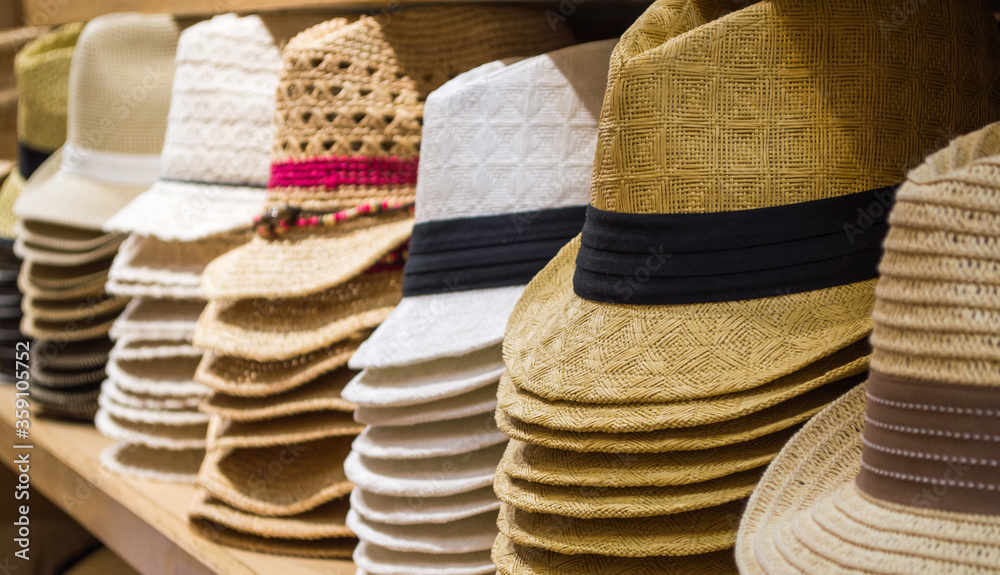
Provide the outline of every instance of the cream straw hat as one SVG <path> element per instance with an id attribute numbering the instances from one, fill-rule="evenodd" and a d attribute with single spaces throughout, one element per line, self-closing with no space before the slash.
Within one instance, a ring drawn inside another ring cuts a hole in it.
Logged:
<path id="1" fill-rule="evenodd" d="M 428 554 L 403 552 L 361 541 L 354 553 L 354 561 L 359 568 L 373 575 L 396 575 L 403 572 L 412 575 L 483 575 L 495 572 L 496 568 L 491 561 L 489 552 L 476 552 L 457 554 Z"/>
<path id="2" fill-rule="evenodd" d="M 161 240 L 190 242 L 220 233 L 251 228 L 253 216 L 260 210 L 269 173 L 269 154 L 273 138 L 272 123 L 281 57 L 277 42 L 260 17 L 225 14 L 194 25 L 183 31 L 177 46 L 176 70 L 162 156 L 162 172 L 159 180 L 106 223 L 105 229 L 154 237 Z"/>
<path id="3" fill-rule="evenodd" d="M 20 218 L 44 221 L 87 229 L 101 229 L 102 224 L 157 179 L 174 71 L 174 60 L 179 28 L 170 16 L 123 13 L 98 17 L 87 24 L 79 38 L 71 66 L 69 91 L 68 134 L 60 159 L 50 158 L 47 162 L 59 162 L 59 170 L 49 177 L 31 177 L 15 206 L 15 212 Z"/>
<path id="4" fill-rule="evenodd" d="M 742 572 L 751 574 L 858 573 L 1000 573 L 1000 393 L 1000 380 L 995 342 L 1000 274 L 1000 237 L 997 214 L 1000 203 L 1000 124 L 995 124 L 958 139 L 911 172 L 899 192 L 891 217 L 874 311 L 873 352 L 870 380 L 822 412 L 789 442 L 772 464 L 750 502 L 740 532 L 736 553 Z M 1000 46 L 994 42 L 991 57 L 996 59 Z"/>

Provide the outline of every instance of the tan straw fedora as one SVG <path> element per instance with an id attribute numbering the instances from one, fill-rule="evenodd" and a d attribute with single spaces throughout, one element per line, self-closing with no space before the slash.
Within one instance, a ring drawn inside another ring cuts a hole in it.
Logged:
<path id="1" fill-rule="evenodd" d="M 178 26 L 170 16 L 123 13 L 101 16 L 89 22 L 80 35 L 70 69 L 67 140 L 59 158 L 49 158 L 46 163 L 58 163 L 59 168 L 52 174 L 39 172 L 29 180 L 14 208 L 20 218 L 56 223 L 86 229 L 101 229 L 104 222 L 157 179 L 174 71 L 174 58 L 178 37 Z"/>
<path id="2" fill-rule="evenodd" d="M 161 449 L 139 444 L 119 442 L 106 447 L 100 454 L 100 461 L 103 467 L 115 473 L 150 480 L 173 483 L 194 483 L 198 469 L 205 455 L 204 449 Z"/>
<path id="3" fill-rule="evenodd" d="M 278 418 L 318 411 L 338 411 L 351 412 L 356 406 L 343 399 L 341 393 L 344 387 L 354 373 L 349 370 L 339 369 L 320 376 L 306 384 L 283 393 L 259 397 L 253 397 L 216 393 L 205 399 L 200 408 L 204 412 L 220 416 L 231 421 L 255 421 Z"/>
<path id="4" fill-rule="evenodd" d="M 1000 255 L 1000 238 L 996 224 L 1000 193 L 1000 123 L 957 139 L 910 173 L 900 190 L 890 220 L 874 313 L 872 372 L 868 382 L 825 410 L 792 439 L 768 471 L 750 502 L 740 533 L 736 557 L 745 573 L 1000 573 L 1000 503 L 997 467 L 1000 456 L 1000 380 L 995 349 Z"/>
<path id="5" fill-rule="evenodd" d="M 260 231 L 269 236 L 281 229 L 280 238 L 259 238 L 215 261 L 206 271 L 205 290 L 211 298 L 298 297 L 336 286 L 365 270 L 408 240 L 413 222 L 406 209 L 413 202 L 424 99 L 430 92 L 458 74 L 499 58 L 540 53 L 571 43 L 566 29 L 552 30 L 541 11 L 525 7 L 476 5 L 408 8 L 383 18 L 365 16 L 348 25 L 324 23 L 299 34 L 286 45 L 276 113 L 277 120 L 268 202 L 272 208 L 260 222 Z"/>
<path id="6" fill-rule="evenodd" d="M 66 139 L 67 98 L 70 63 L 77 40 L 83 28 L 83 23 L 71 23 L 51 31 L 30 42 L 19 51 L 14 59 L 13 75 L 17 86 L 17 119 L 18 165 L 0 186 L 0 238 L 15 238 L 13 206 L 20 194 L 25 182 L 45 159 L 63 145 Z"/>

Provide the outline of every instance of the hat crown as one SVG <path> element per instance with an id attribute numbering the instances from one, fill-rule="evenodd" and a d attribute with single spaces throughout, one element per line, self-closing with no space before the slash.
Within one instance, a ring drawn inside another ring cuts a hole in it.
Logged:
<path id="1" fill-rule="evenodd" d="M 608 40 L 568 48 L 513 63 L 495 62 L 458 76 L 428 97 L 425 108 L 422 156 L 417 185 L 416 222 L 505 214 L 586 204 L 589 197 L 590 181 L 600 108 L 607 80 L 607 62 L 616 41 Z"/>
<path id="2" fill-rule="evenodd" d="M 25 145 L 42 152 L 52 152 L 66 141 L 69 74 L 71 61 L 77 40 L 84 26 L 82 23 L 72 23 L 59 28 L 26 45 L 15 58 L 14 67 L 18 93 L 18 140 Z"/>
<path id="3" fill-rule="evenodd" d="M 162 156 L 162 178 L 169 179 L 215 183 L 266 185 L 269 172 L 269 156 L 273 135 L 272 120 L 281 59 L 279 47 L 259 16 L 240 17 L 227 13 L 194 25 L 183 32 L 178 43 L 174 81 Z"/>
<path id="4" fill-rule="evenodd" d="M 88 23 L 81 34 L 74 54 L 70 72 L 68 123 L 68 142 L 81 149 L 122 154 L 158 155 L 162 148 L 174 71 L 174 58 L 178 37 L 177 25 L 170 16 L 123 13 L 101 16 Z"/>
<path id="5" fill-rule="evenodd" d="M 594 170 L 591 204 L 603 210 L 636 213 L 700 213 L 761 208 L 845 195 L 898 183 L 907 171 L 950 134 L 962 133 L 996 119 L 1000 105 L 1000 76 L 994 64 L 1000 57 L 1000 41 L 994 20 L 979 2 L 927 0 L 901 25 L 894 24 L 892 4 L 877 0 L 819 1 L 765 0 L 722 15 L 723 2 L 663 0 L 655 3 L 623 37 L 612 58 Z M 687 25 L 690 31 L 664 39 Z"/>

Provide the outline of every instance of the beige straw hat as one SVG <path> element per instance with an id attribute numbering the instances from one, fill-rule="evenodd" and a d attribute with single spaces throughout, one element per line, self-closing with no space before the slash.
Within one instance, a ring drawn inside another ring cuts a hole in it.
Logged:
<path id="1" fill-rule="evenodd" d="M 456 554 L 431 554 L 403 552 L 362 541 L 355 550 L 354 560 L 357 567 L 372 575 L 390 575 L 403 572 L 413 575 L 483 575 L 494 573 L 496 569 L 491 560 L 489 552 L 476 552 Z"/>
<path id="2" fill-rule="evenodd" d="M 16 126 L 17 122 L 18 94 L 14 84 L 14 64 L 18 51 L 27 44 L 47 32 L 47 28 L 40 26 L 23 26 L 8 28 L 0 31 L 0 77 L 6 78 L 0 86 L 0 158 L 14 158 L 17 154 Z"/>
<path id="3" fill-rule="evenodd" d="M 122 234 L 77 228 L 42 221 L 28 220 L 18 220 L 14 227 L 15 235 L 29 244 L 55 251 L 78 252 L 94 252 L 114 242 L 119 246 L 124 239 Z M 47 165 L 46 170 L 52 167 Z"/>
<path id="4" fill-rule="evenodd" d="M 355 406 L 342 398 L 341 392 L 354 373 L 346 369 L 339 369 L 320 376 L 316 379 L 299 387 L 280 394 L 261 397 L 250 397 L 215 393 L 204 400 L 200 407 L 202 411 L 233 421 L 255 421 L 278 418 L 312 412 L 323 411 L 338 411 L 351 412 Z"/>
<path id="5" fill-rule="evenodd" d="M 202 423 L 175 425 L 158 424 L 134 421 L 113 415 L 102 406 L 98 411 L 95 418 L 95 424 L 99 432 L 109 438 L 129 444 L 139 444 L 158 449 L 190 450 L 205 449 L 208 424 Z"/>
<path id="6" fill-rule="evenodd" d="M 184 29 L 177 46 L 176 71 L 162 155 L 162 175 L 156 183 L 108 221 L 107 229 L 153 237 L 164 241 L 189 243 L 221 233 L 251 229 L 253 217 L 263 204 L 269 169 L 269 153 L 273 138 L 272 124 L 281 58 L 277 40 L 259 16 L 240 17 L 226 13 Z"/>
<path id="7" fill-rule="evenodd" d="M 194 396 L 190 397 L 184 396 L 177 397 L 163 396 L 133 392 L 120 387 L 112 380 L 108 379 L 102 383 L 101 402 L 110 401 L 118 405 L 139 409 L 158 411 L 172 411 L 181 410 L 188 411 L 198 409 L 201 397 Z"/>
<path id="8" fill-rule="evenodd" d="M 97 295 L 100 291 L 94 292 L 94 285 L 101 286 L 106 282 L 108 265 L 110 265 L 110 258 L 75 267 L 54 266 L 30 261 L 24 263 L 18 278 L 18 287 L 24 294 L 51 299 L 68 299 L 89 295 Z"/>
<path id="9" fill-rule="evenodd" d="M 204 449 L 159 449 L 140 444 L 115 443 L 101 451 L 100 460 L 103 467 L 115 473 L 150 480 L 173 483 L 193 483 L 197 476 L 197 472 L 205 454 Z"/>
<path id="10" fill-rule="evenodd" d="M 424 111 L 424 128 L 416 190 L 415 226 L 408 257 L 403 301 L 350 361 L 354 368 L 399 366 L 467 353 L 500 343 L 509 316 L 526 283 L 583 224 L 597 135 L 598 118 L 607 81 L 607 64 L 616 39 L 569 47 L 513 63 L 493 62 L 456 77 L 428 96 Z"/>
<path id="11" fill-rule="evenodd" d="M 107 365 L 108 376 L 122 389 L 135 393 L 159 396 L 179 397 L 186 396 L 207 396 L 211 391 L 201 384 L 194 382 L 192 377 L 198 362 L 198 357 L 162 358 L 143 360 L 126 360 L 112 357 Z"/>
<path id="12" fill-rule="evenodd" d="M 189 510 L 190 525 L 195 532 L 206 539 L 229 546 L 264 553 L 315 558 L 349 558 L 357 542 L 351 531 L 345 527 L 346 515 L 346 499 L 338 499 L 302 514 L 290 517 L 270 517 L 251 514 L 229 506 L 200 489 Z"/>
<path id="13" fill-rule="evenodd" d="M 224 395 L 252 398 L 278 395 L 298 388 L 344 366 L 368 332 L 361 332 L 354 338 L 340 341 L 331 346 L 293 359 L 273 362 L 260 362 L 210 353 L 205 354 L 195 375 L 195 380 Z"/>
<path id="14" fill-rule="evenodd" d="M 303 221 L 308 226 L 313 211 L 363 215 L 332 227 L 290 230 L 279 239 L 259 238 L 215 261 L 206 271 L 205 290 L 211 298 L 298 297 L 336 286 L 365 270 L 408 240 L 414 220 L 401 208 L 413 203 L 424 98 L 455 75 L 499 58 L 540 53 L 571 43 L 566 29 L 553 30 L 540 10 L 522 7 L 473 5 L 407 8 L 387 18 L 363 17 L 345 26 L 338 22 L 320 24 L 296 36 L 286 45 L 276 112 L 277 121 L 268 200 L 277 217 L 298 228 L 299 218 L 286 215 L 304 208 Z M 263 231 L 280 222 L 262 219 Z"/>
<path id="15" fill-rule="evenodd" d="M 108 314 L 88 316 L 80 320 L 62 321 L 47 321 L 29 316 L 23 317 L 20 327 L 22 332 L 27 336 L 38 339 L 54 340 L 66 342 L 75 342 L 107 336 L 115 319 L 118 315 L 117 311 Z"/>
<path id="16" fill-rule="evenodd" d="M 118 342 L 143 340 L 153 341 L 191 342 L 198 318 L 205 306 L 204 302 L 186 300 L 168 301 L 151 298 L 136 298 L 131 301 L 114 324 L 110 336 Z"/>
<path id="17" fill-rule="evenodd" d="M 113 343 L 107 338 L 96 339 L 73 342 L 57 341 L 36 339 L 32 344 L 32 365 L 45 369 L 81 369 L 103 367 L 106 363 Z"/>
<path id="18" fill-rule="evenodd" d="M 59 158 L 49 158 L 46 163 L 59 163 L 55 174 L 36 173 L 27 183 L 14 211 L 21 218 L 51 222 L 86 229 L 100 229 L 104 222 L 157 179 L 173 76 L 178 27 L 170 16 L 125 13 L 102 16 L 90 21 L 80 35 L 70 69 L 67 141 Z"/>
<path id="19" fill-rule="evenodd" d="M 253 421 L 233 421 L 216 418 L 214 432 L 210 440 L 211 449 L 236 448 L 253 448 L 292 445 L 334 437 L 356 437 L 365 427 L 354 422 L 350 412 L 325 410 Z"/>
<path id="20" fill-rule="evenodd" d="M 575 554 L 562 554 L 538 548 L 522 546 L 501 534 L 494 544 L 492 555 L 498 573 L 505 575 L 516 575 L 526 573 L 541 575 L 562 575 L 568 573 L 585 573 L 589 575 L 634 575 L 658 573 L 668 573 L 672 575 L 719 575 L 737 572 L 730 550 L 690 556 L 672 557 L 612 557 L 601 555 Z"/>
<path id="21" fill-rule="evenodd" d="M 13 206 L 26 181 L 43 161 L 65 142 L 69 70 L 73 51 L 83 27 L 83 23 L 71 23 L 49 32 L 30 42 L 19 50 L 14 60 L 13 76 L 17 86 L 17 118 L 18 166 L 0 185 L 0 238 L 15 238 Z"/>
<path id="22" fill-rule="evenodd" d="M 994 347 L 1000 255 L 996 221 L 1000 190 L 1000 123 L 959 138 L 911 172 L 899 191 L 890 222 L 874 314 L 872 370 L 869 381 L 818 415 L 782 450 L 752 498 L 740 530 L 736 557 L 745 573 L 1000 573 L 1000 486 L 997 482 L 1000 438 L 997 355 Z"/>

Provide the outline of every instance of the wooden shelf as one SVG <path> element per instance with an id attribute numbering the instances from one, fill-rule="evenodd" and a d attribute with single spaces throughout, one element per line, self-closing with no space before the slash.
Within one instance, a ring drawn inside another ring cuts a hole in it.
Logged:
<path id="1" fill-rule="evenodd" d="M 32 413 L 30 433 L 31 489 L 42 494 L 65 511 L 143 575 L 196 575 L 216 573 L 242 575 L 290 573 L 305 574 L 354 575 L 355 567 L 347 561 L 299 559 L 267 555 L 223 547 L 199 537 L 187 528 L 186 511 L 195 491 L 193 487 L 132 479 L 113 474 L 100 467 L 97 455 L 112 441 L 99 434 L 91 424 L 73 423 L 43 419 Z M 19 443 L 14 434 L 14 387 L 0 383 L 0 457 L 12 469 L 15 455 L 23 452 L 12 447 Z"/>

